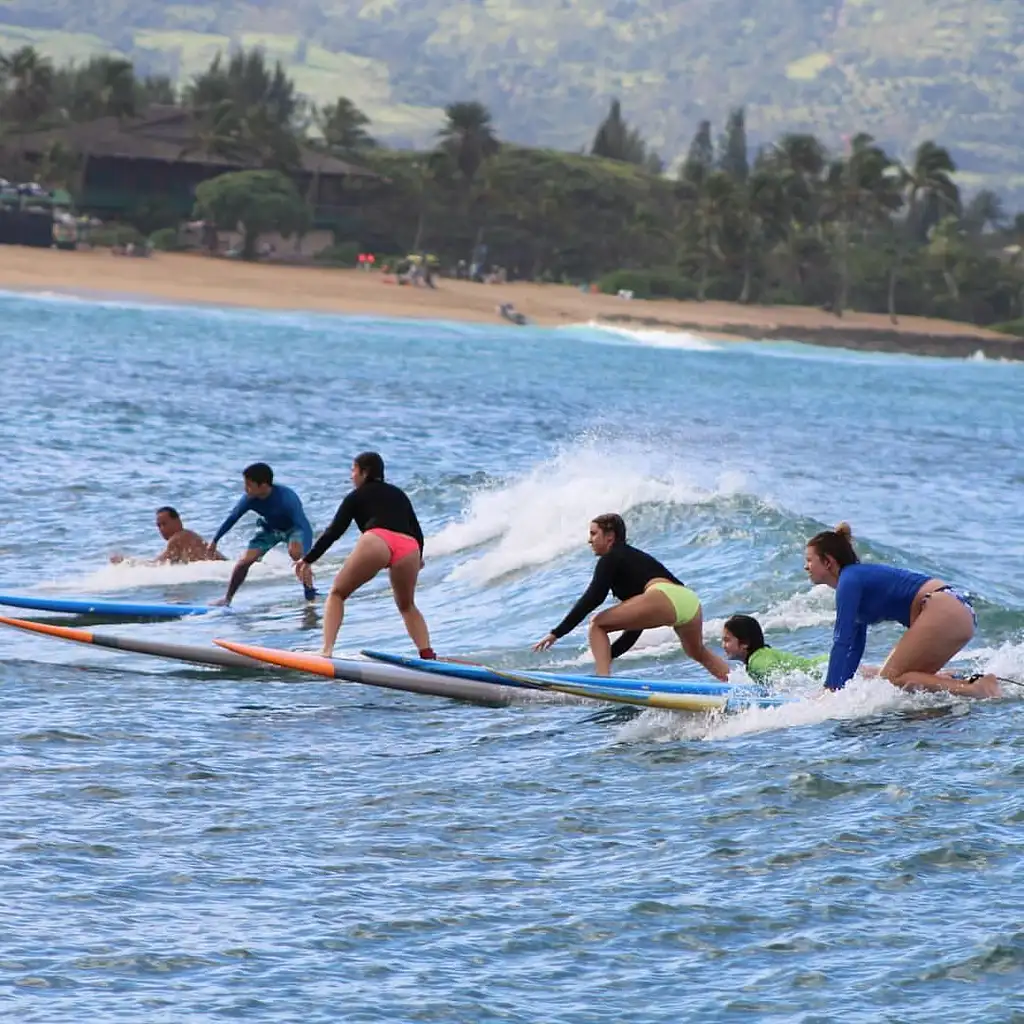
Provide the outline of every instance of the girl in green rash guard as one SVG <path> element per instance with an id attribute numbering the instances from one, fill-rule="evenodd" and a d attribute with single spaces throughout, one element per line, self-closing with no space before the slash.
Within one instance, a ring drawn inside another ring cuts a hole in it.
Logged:
<path id="1" fill-rule="evenodd" d="M 747 615 L 737 614 L 729 618 L 723 626 L 722 645 L 729 660 L 743 660 L 748 674 L 754 682 L 761 684 L 769 681 L 772 676 L 791 671 L 813 672 L 825 665 L 829 659 L 827 655 L 809 658 L 777 650 L 766 644 L 761 626 L 756 619 Z"/>

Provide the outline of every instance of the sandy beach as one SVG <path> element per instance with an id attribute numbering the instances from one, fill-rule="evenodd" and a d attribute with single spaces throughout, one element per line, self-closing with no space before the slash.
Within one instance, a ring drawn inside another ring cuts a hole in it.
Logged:
<path id="1" fill-rule="evenodd" d="M 519 282 L 494 286 L 440 278 L 436 290 L 389 284 L 380 272 L 250 264 L 193 254 L 156 254 L 147 259 L 116 256 L 106 250 L 81 253 L 0 245 L 0 288 L 19 291 L 56 292 L 99 297 L 127 297 L 178 303 L 498 323 L 497 304 L 508 301 L 538 325 L 553 326 L 596 321 L 632 328 L 686 331 L 717 338 L 780 339 L 851 348 L 967 358 L 980 350 L 986 357 L 1024 359 L 1024 343 L 1008 336 L 966 324 L 916 317 L 901 317 L 894 326 L 885 315 L 848 312 L 840 319 L 820 310 L 803 307 L 761 307 L 718 302 L 640 301 L 586 293 L 568 286 Z"/>

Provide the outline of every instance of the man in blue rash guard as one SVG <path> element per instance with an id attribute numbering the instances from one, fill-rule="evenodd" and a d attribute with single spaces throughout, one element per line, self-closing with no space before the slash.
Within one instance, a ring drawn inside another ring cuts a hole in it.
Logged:
<path id="1" fill-rule="evenodd" d="M 833 531 L 824 531 L 807 541 L 805 567 L 812 583 L 828 585 L 836 590 L 836 620 L 825 686 L 831 690 L 841 689 L 856 673 L 864 653 L 868 625 L 895 620 L 908 628 L 879 669 L 866 674 L 879 674 L 898 688 L 948 692 L 963 696 L 994 697 L 1001 695 L 998 681 L 994 675 L 980 675 L 964 680 L 940 671 L 973 637 L 977 619 L 968 597 L 956 587 L 929 576 L 893 566 L 861 563 L 852 545 L 852 533 L 847 523 L 842 523 Z"/>
<path id="2" fill-rule="evenodd" d="M 251 566 L 279 543 L 285 543 L 293 562 L 298 562 L 312 546 L 312 529 L 298 495 L 290 488 L 273 482 L 273 470 L 266 463 L 254 463 L 243 470 L 245 493 L 218 529 L 209 546 L 208 553 L 211 558 L 217 555 L 217 543 L 237 522 L 246 512 L 253 511 L 260 516 L 257 533 L 249 540 L 247 549 L 236 563 L 224 598 L 214 603 L 228 606 L 244 581 Z M 304 588 L 306 600 L 311 601 L 317 596 L 310 577 Z"/>

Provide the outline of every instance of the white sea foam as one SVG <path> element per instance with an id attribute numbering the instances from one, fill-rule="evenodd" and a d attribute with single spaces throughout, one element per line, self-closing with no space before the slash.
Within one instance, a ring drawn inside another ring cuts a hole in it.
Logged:
<path id="1" fill-rule="evenodd" d="M 760 612 L 756 611 L 751 613 L 760 623 L 765 632 L 786 631 L 831 624 L 835 615 L 834 591 L 829 587 L 822 585 L 800 591 Z M 707 620 L 704 625 L 705 638 L 720 638 L 725 618 Z"/>
<path id="2" fill-rule="evenodd" d="M 686 331 L 643 328 L 628 328 L 600 321 L 592 320 L 584 325 L 570 325 L 564 329 L 571 330 L 582 326 L 591 331 L 598 332 L 605 336 L 593 339 L 605 344 L 634 345 L 643 347 L 672 349 L 699 352 L 713 352 L 720 351 L 722 346 L 714 343 L 706 337 Z"/>
<path id="3" fill-rule="evenodd" d="M 75 305 L 120 310 L 134 310 L 148 312 L 156 310 L 168 312 L 186 310 L 193 307 L 154 299 L 149 301 L 145 296 L 113 291 L 81 290 L 70 289 L 66 291 L 40 290 L 13 291 L 0 289 L 0 298 L 16 299 L 51 304 Z"/>
<path id="4" fill-rule="evenodd" d="M 853 721 L 888 712 L 946 705 L 954 699 L 947 694 L 908 694 L 877 678 L 867 679 L 856 677 L 841 691 L 831 692 L 821 689 L 820 680 L 805 677 L 786 679 L 787 695 L 800 698 L 790 703 L 775 707 L 753 707 L 739 712 L 702 715 L 683 715 L 675 712 L 647 710 L 617 731 L 617 739 L 626 742 L 668 742 L 682 739 L 712 741 L 722 741 L 746 735 L 821 724 L 830 721 Z"/>
<path id="5" fill-rule="evenodd" d="M 1024 644 L 1007 641 L 997 647 L 983 647 L 969 648 L 961 653 L 955 660 L 959 670 L 961 663 L 968 663 L 972 671 L 992 673 L 1005 678 L 1024 681 Z"/>
<path id="6" fill-rule="evenodd" d="M 716 741 L 780 729 L 819 724 L 830 721 L 851 721 L 887 712 L 934 708 L 954 703 L 970 705 L 973 701 L 945 693 L 905 692 L 878 678 L 854 677 L 843 690 L 833 693 L 822 690 L 820 678 L 800 673 L 791 673 L 776 680 L 778 691 L 799 699 L 792 703 L 769 708 L 753 707 L 736 713 L 701 715 L 684 715 L 670 711 L 649 709 L 618 730 L 617 738 L 626 742 L 671 741 L 686 739 Z M 953 661 L 958 669 L 967 661 L 977 671 L 990 672 L 1008 679 L 1024 681 L 1024 643 L 1007 642 L 997 647 L 985 647 L 967 650 Z M 1016 700 L 1024 696 L 1024 687 L 1005 686 L 1004 699 Z M 730 677 L 731 682 L 747 681 L 742 670 L 734 670 Z"/>
<path id="7" fill-rule="evenodd" d="M 1016 362 L 1014 360 L 998 356 L 993 357 L 986 355 L 984 351 L 979 348 L 971 356 L 965 357 L 965 361 L 972 362 L 1006 364 Z"/>
<path id="8" fill-rule="evenodd" d="M 227 583 L 234 565 L 234 560 L 193 562 L 185 564 L 166 564 L 154 565 L 130 560 L 116 564 L 107 564 L 95 571 L 42 582 L 37 589 L 43 591 L 76 594 L 96 594 L 125 591 L 147 587 L 167 587 L 205 582 Z M 249 580 L 286 578 L 293 574 L 292 563 L 284 552 L 271 551 L 262 562 L 258 563 L 250 569 Z"/>
<path id="9" fill-rule="evenodd" d="M 733 471 L 722 474 L 710 489 L 700 485 L 683 470 L 652 451 L 590 442 L 578 445 L 520 477 L 474 494 L 463 517 L 429 538 L 425 547 L 427 555 L 440 556 L 466 551 L 491 542 L 493 546 L 478 557 L 465 559 L 451 572 L 449 579 L 485 584 L 526 568 L 548 564 L 559 556 L 581 549 L 586 542 L 587 525 L 597 511 L 614 510 L 624 514 L 642 504 L 697 505 L 739 492 L 745 477 Z"/>

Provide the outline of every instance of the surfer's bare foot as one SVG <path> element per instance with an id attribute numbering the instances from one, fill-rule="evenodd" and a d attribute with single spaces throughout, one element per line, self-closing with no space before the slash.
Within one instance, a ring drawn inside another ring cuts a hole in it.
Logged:
<path id="1" fill-rule="evenodd" d="M 211 606 L 216 607 L 226 607 L 230 605 L 230 601 L 225 597 L 211 602 Z"/>
<path id="2" fill-rule="evenodd" d="M 992 674 L 985 674 L 974 680 L 972 685 L 973 693 L 972 695 L 983 698 L 998 698 L 1003 695 L 1001 687 L 996 676 Z"/>
<path id="3" fill-rule="evenodd" d="M 329 658 L 333 657 L 333 649 L 322 648 L 318 655 L 325 658 Z"/>

